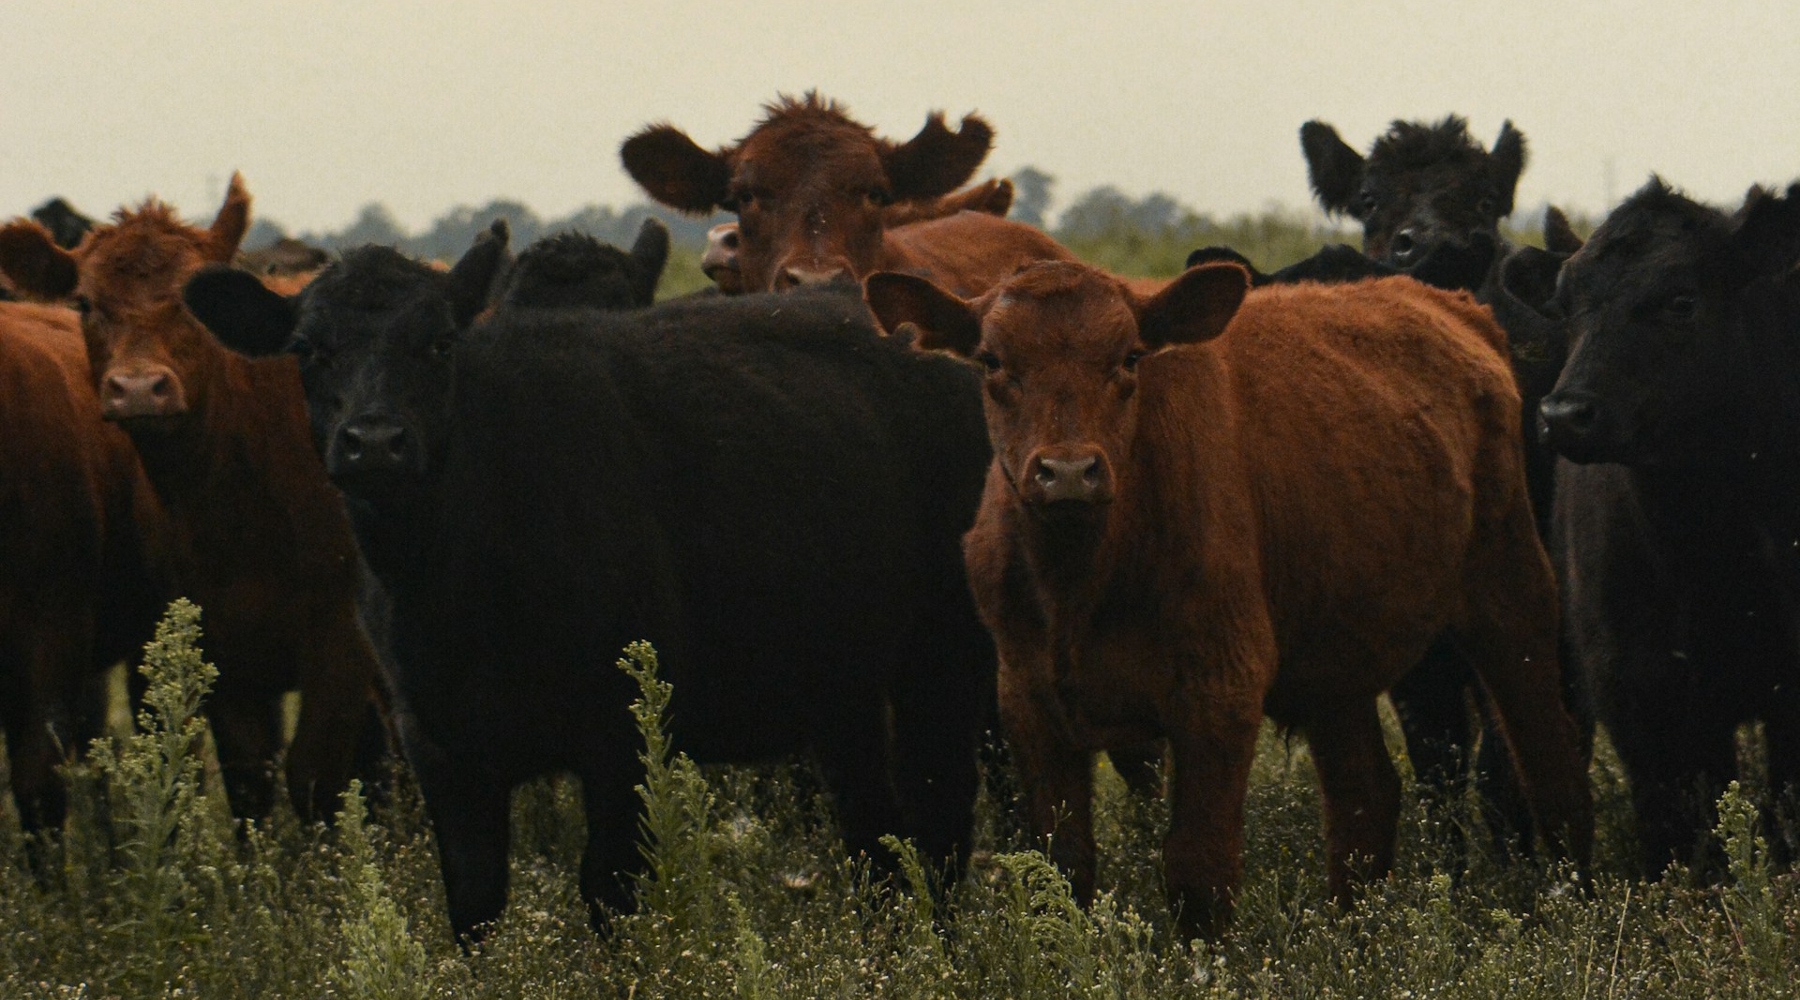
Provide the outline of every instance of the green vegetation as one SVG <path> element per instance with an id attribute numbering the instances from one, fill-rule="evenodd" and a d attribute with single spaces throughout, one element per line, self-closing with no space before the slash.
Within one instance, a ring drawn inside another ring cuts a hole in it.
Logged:
<path id="1" fill-rule="evenodd" d="M 1305 747 L 1265 732 L 1249 802 L 1247 878 L 1232 932 L 1216 945 L 1174 942 L 1156 871 L 1162 805 L 1132 798 L 1108 767 L 1100 768 L 1101 897 L 1086 911 L 1072 904 L 1065 880 L 1036 853 L 995 839 L 992 806 L 985 806 L 974 872 L 935 909 L 927 891 L 934 875 L 898 841 L 899 876 L 877 884 L 864 863 L 844 858 L 811 775 L 794 768 L 701 770 L 670 749 L 661 732 L 669 689 L 656 678 L 654 651 L 636 643 L 620 663 L 640 685 L 646 873 L 638 878 L 639 911 L 615 916 L 608 938 L 591 932 L 576 886 L 583 821 L 573 780 L 539 781 L 516 797 L 512 900 L 486 945 L 465 956 L 449 938 L 432 839 L 416 795 L 405 786 L 369 814 L 354 788 L 332 828 L 300 825 L 286 812 L 265 824 L 233 829 L 208 763 L 196 709 L 212 675 L 198 653 L 197 609 L 175 605 L 146 656 L 151 695 L 132 733 L 72 770 L 73 819 L 61 841 L 39 845 L 33 866 L 10 809 L 0 819 L 0 996 L 26 998 L 292 997 L 923 998 L 1356 997 L 1763 998 L 1795 996 L 1800 956 L 1800 875 L 1772 863 L 1747 793 L 1734 787 L 1722 803 L 1718 837 L 1727 872 L 1722 886 L 1700 886 L 1678 869 L 1658 884 L 1625 878 L 1627 804 L 1616 766 L 1604 752 L 1595 767 L 1601 850 L 1586 891 L 1561 868 L 1502 861 L 1477 849 L 1455 879 L 1444 873 L 1458 826 L 1485 842 L 1464 803 L 1427 810 L 1409 788 L 1398 870 L 1344 913 L 1326 903 L 1318 809 Z"/>
<path id="2" fill-rule="evenodd" d="M 1237 215 L 1221 220 L 1158 192 L 1134 199 L 1108 186 L 1084 192 L 1059 213 L 1051 213 L 1055 177 L 1028 165 L 1010 174 L 1017 191 L 1010 217 L 1044 228 L 1086 261 L 1127 276 L 1167 277 L 1180 272 L 1190 251 L 1208 245 L 1230 246 L 1266 272 L 1303 259 L 1327 243 L 1360 243 L 1360 231 L 1350 219 L 1326 218 L 1311 208 L 1288 208 L 1272 203 L 1262 213 Z M 457 206 L 434 221 L 423 233 L 407 233 L 381 203 L 370 203 L 341 231 L 299 234 L 308 243 L 336 250 L 372 243 L 392 245 L 421 258 L 455 261 L 496 217 L 508 219 L 515 251 L 552 232 L 579 230 L 629 249 L 645 217 L 656 216 L 670 228 L 672 248 L 658 294 L 665 299 L 712 286 L 698 268 L 709 227 L 734 217 L 721 212 L 704 218 L 686 216 L 661 206 L 638 203 L 619 210 L 591 204 L 563 218 L 543 219 L 518 200 L 499 198 L 479 207 Z M 1504 233 L 1512 241 L 1541 246 L 1542 209 L 1521 207 Z M 279 223 L 259 218 L 245 240 L 245 247 L 261 247 L 288 233 Z M 1573 227 L 1584 237 L 1596 226 L 1597 220 L 1576 216 Z"/>

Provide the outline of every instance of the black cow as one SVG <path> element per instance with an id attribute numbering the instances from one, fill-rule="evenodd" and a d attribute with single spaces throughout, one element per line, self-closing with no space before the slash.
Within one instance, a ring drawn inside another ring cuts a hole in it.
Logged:
<path id="1" fill-rule="evenodd" d="M 1550 285 L 1541 278 L 1516 289 L 1527 302 L 1551 292 L 1550 314 L 1566 317 L 1572 350 L 1561 380 L 1540 406 L 1545 440 L 1570 461 L 1559 465 L 1554 546 L 1563 581 L 1569 644 L 1594 678 L 1597 705 L 1630 780 L 1645 874 L 1657 874 L 1670 859 L 1687 859 L 1712 824 L 1711 807 L 1736 771 L 1734 731 L 1741 722 L 1765 723 L 1770 786 L 1793 794 L 1800 777 L 1800 648 L 1796 644 L 1800 567 L 1800 279 L 1792 271 L 1800 250 L 1800 184 L 1778 197 L 1755 190 L 1735 216 L 1695 203 L 1654 178 L 1615 210 Z"/>
<path id="2" fill-rule="evenodd" d="M 581 232 L 566 232 L 542 238 L 520 253 L 503 278 L 497 294 L 497 307 L 634 309 L 651 305 L 669 252 L 669 234 L 665 225 L 655 218 L 646 218 L 629 253 Z"/>
<path id="3" fill-rule="evenodd" d="M 1513 211 L 1515 186 L 1527 160 L 1525 137 L 1507 120 L 1489 151 L 1470 135 L 1464 118 L 1449 114 L 1437 123 L 1394 121 L 1365 157 L 1346 144 L 1331 126 L 1315 119 L 1302 125 L 1300 137 L 1314 194 L 1327 211 L 1346 214 L 1363 224 L 1363 249 L 1374 261 L 1413 273 L 1423 265 L 1485 257 L 1488 265 L 1462 286 L 1491 308 L 1508 336 L 1513 374 L 1521 392 L 1521 439 L 1524 443 L 1527 483 L 1540 535 L 1548 540 L 1554 478 L 1554 456 L 1536 440 L 1535 414 L 1538 401 L 1553 386 L 1566 351 L 1557 327 L 1498 292 L 1500 266 L 1513 248 L 1499 233 L 1499 222 Z M 1454 786 L 1471 742 L 1465 707 L 1474 678 L 1459 652 L 1442 645 L 1389 693 L 1401 718 L 1414 769 L 1430 783 Z M 1564 698 L 1588 740 L 1591 736 L 1591 707 L 1578 673 L 1565 665 Z M 1484 752 L 1477 777 L 1492 797 L 1508 798 L 1512 783 L 1494 772 L 1509 765 L 1504 754 Z M 1515 830 L 1530 829 L 1516 800 L 1501 807 L 1489 819 Z M 1574 237 L 1561 213 L 1551 210 L 1545 228 L 1556 246 Z"/>
<path id="4" fill-rule="evenodd" d="M 402 741 L 437 831 L 454 933 L 475 936 L 502 911 L 507 883 L 508 795 L 524 779 L 562 769 L 581 776 L 589 833 L 581 883 L 596 919 L 631 900 L 620 873 L 636 869 L 637 738 L 625 707 L 635 692 L 613 663 L 629 640 L 653 640 L 673 688 L 676 744 L 699 760 L 748 760 L 810 749 L 835 797 L 847 847 L 882 859 L 879 834 L 910 835 L 929 857 L 964 852 L 976 786 L 978 731 L 995 709 L 995 659 L 965 584 L 960 538 L 972 522 L 989 456 L 975 372 L 878 335 L 854 289 L 687 299 L 640 311 L 500 309 L 477 323 L 503 241 L 487 239 L 445 275 L 379 246 L 350 251 L 295 299 L 275 297 L 242 272 L 212 271 L 189 284 L 187 303 L 224 340 L 255 354 L 286 348 L 299 357 L 315 439 L 351 507 L 363 556 L 385 595 L 385 632 Z"/>

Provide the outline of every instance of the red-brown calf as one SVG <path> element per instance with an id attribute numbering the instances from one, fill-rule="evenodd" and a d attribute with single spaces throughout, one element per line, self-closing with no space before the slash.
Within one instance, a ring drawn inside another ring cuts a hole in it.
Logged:
<path id="1" fill-rule="evenodd" d="M 270 763 L 280 745 L 279 698 L 297 687 L 302 696 L 298 727 L 286 761 L 289 788 L 300 814 L 328 818 L 349 777 L 353 753 L 369 721 L 377 677 L 375 656 L 356 616 L 357 558 L 342 500 L 328 481 L 311 441 L 293 359 L 250 360 L 225 349 L 188 313 L 179 296 L 185 279 L 205 263 L 230 261 L 249 222 L 250 198 L 235 174 L 222 208 L 209 229 L 187 226 L 166 206 L 153 200 L 95 229 L 74 253 L 57 248 L 38 225 L 20 220 L 0 230 L 0 267 L 20 291 L 40 299 L 76 301 L 100 413 L 127 430 L 172 527 L 171 572 L 176 589 L 203 607 L 204 648 L 221 673 L 208 709 L 229 797 L 237 815 L 263 816 L 271 805 Z"/>
<path id="2" fill-rule="evenodd" d="M 1217 933 L 1239 885 L 1246 783 L 1263 715 L 1307 736 L 1324 796 L 1330 887 L 1342 899 L 1357 872 L 1386 873 L 1392 862 L 1400 786 L 1383 741 L 1376 698 L 1442 634 L 1453 635 L 1475 662 L 1505 728 L 1542 829 L 1584 863 L 1591 847 L 1592 808 L 1572 725 L 1557 699 L 1556 600 L 1549 565 L 1532 526 L 1516 432 L 1518 403 L 1497 327 L 1471 299 L 1398 278 L 1334 287 L 1306 284 L 1247 292 L 1247 273 L 1233 263 L 1195 267 L 1149 298 L 1082 264 L 1035 264 L 974 301 L 960 300 L 911 275 L 874 275 L 866 285 L 869 304 L 888 330 L 909 321 L 924 329 L 918 343 L 972 357 L 986 367 L 985 406 L 995 454 L 978 518 L 964 542 L 972 589 L 1001 652 L 1001 717 L 1027 789 L 1030 821 L 1086 900 L 1094 889 L 1091 770 L 1094 751 L 1166 736 L 1172 764 L 1164 875 L 1187 932 Z"/>
<path id="3" fill-rule="evenodd" d="M 955 133 L 946 127 L 942 113 L 932 114 L 918 136 L 897 146 L 849 117 L 840 106 L 810 93 L 800 100 L 784 97 L 767 107 L 767 115 L 739 144 L 708 153 L 671 124 L 653 125 L 627 140 L 620 151 L 627 171 L 658 201 L 686 212 L 705 213 L 720 207 L 738 214 L 737 272 L 744 291 L 781 290 L 846 276 L 860 278 L 879 269 L 924 272 L 941 284 L 974 295 L 1023 264 L 1034 260 L 1073 259 L 1066 249 L 1035 228 L 982 212 L 961 212 L 945 217 L 899 224 L 894 213 L 905 203 L 930 204 L 964 183 L 986 156 L 993 130 L 977 115 L 966 116 Z"/>

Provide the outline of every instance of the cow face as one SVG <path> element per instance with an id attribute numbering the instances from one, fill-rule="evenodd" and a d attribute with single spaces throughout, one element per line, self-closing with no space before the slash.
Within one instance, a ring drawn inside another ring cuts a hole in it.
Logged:
<path id="1" fill-rule="evenodd" d="M 1572 351 L 1558 383 L 1540 405 L 1540 435 L 1555 450 L 1573 462 L 1613 462 L 1643 466 L 1706 463 L 1754 449 L 1761 432 L 1746 397 L 1759 379 L 1755 332 L 1746 321 L 1744 291 L 1749 284 L 1784 273 L 1800 254 L 1800 185 L 1781 198 L 1755 191 L 1735 218 L 1694 202 L 1654 178 L 1610 215 L 1589 241 L 1562 266 L 1549 307 L 1566 325 Z"/>
<path id="2" fill-rule="evenodd" d="M 738 214 L 737 277 L 745 291 L 778 290 L 868 274 L 878 266 L 887 206 L 945 196 L 966 181 L 985 157 L 993 139 L 990 127 L 976 115 L 965 116 L 957 133 L 949 131 L 941 113 L 934 113 L 914 139 L 898 145 L 875 136 L 872 129 L 849 118 L 840 106 L 809 92 L 802 101 L 784 97 L 768 107 L 765 119 L 735 146 L 708 153 L 671 125 L 652 126 L 627 140 L 620 151 L 627 171 L 657 200 L 686 212 L 703 213 L 719 208 Z"/>
<path id="3" fill-rule="evenodd" d="M 1248 273 L 1235 263 L 1213 263 L 1190 269 L 1153 297 L 1139 297 L 1111 277 L 1078 263 L 1050 262 L 1028 266 L 977 300 L 961 300 L 918 277 L 891 272 L 871 276 L 865 287 L 870 308 L 888 331 L 910 322 L 921 328 L 920 347 L 947 349 L 985 367 L 984 402 L 995 461 L 1021 506 L 1041 523 L 1093 526 L 1122 490 L 1121 476 L 1137 433 L 1140 369 L 1155 364 L 1154 354 L 1171 345 L 1202 342 L 1220 333 L 1235 313 L 1248 287 Z"/>
<path id="4" fill-rule="evenodd" d="M 454 387 L 454 355 L 464 331 L 486 304 L 488 292 L 506 254 L 507 226 L 499 220 L 447 274 L 384 247 L 368 246 L 347 252 L 295 297 L 281 297 L 241 270 L 208 269 L 190 281 L 184 294 L 188 308 L 230 348 L 255 357 L 284 352 L 297 358 L 313 438 L 331 478 L 347 495 L 367 497 L 402 494 L 429 474 L 441 453 Z"/>
<path id="5" fill-rule="evenodd" d="M 1476 233 L 1498 242 L 1498 222 L 1512 211 L 1516 183 L 1527 158 L 1524 137 L 1507 121 L 1489 152 L 1467 133 L 1465 120 L 1452 114 L 1436 124 L 1395 121 L 1365 158 L 1345 143 L 1331 126 L 1316 120 L 1307 122 L 1299 132 L 1312 186 L 1321 205 L 1329 211 L 1350 215 L 1363 225 L 1365 254 L 1400 268 L 1411 268 L 1442 244 L 1466 244 Z"/>
<path id="6" fill-rule="evenodd" d="M 82 314 L 82 328 L 104 418 L 120 422 L 141 443 L 195 426 L 194 414 L 204 412 L 208 384 L 217 377 L 217 345 L 181 304 L 181 283 L 205 263 L 230 261 L 248 225 L 250 199 L 239 176 L 233 176 L 223 205 L 208 230 L 183 223 L 168 206 L 151 200 L 136 210 L 117 213 L 112 223 L 93 229 L 75 251 L 63 250 L 37 223 L 15 222 L 0 230 L 0 265 L 23 292 L 41 300 L 71 300 Z"/>

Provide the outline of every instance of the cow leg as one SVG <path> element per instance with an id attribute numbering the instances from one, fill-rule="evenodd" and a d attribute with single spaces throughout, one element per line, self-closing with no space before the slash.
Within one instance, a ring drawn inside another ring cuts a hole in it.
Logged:
<path id="1" fill-rule="evenodd" d="M 1000 717 L 1024 793 L 1028 830 L 1035 841 L 1047 842 L 1047 855 L 1069 877 L 1076 900 L 1084 906 L 1091 902 L 1095 888 L 1096 867 L 1092 809 L 1094 752 L 1072 745 L 1065 735 L 1055 730 L 1018 674 L 1008 668 L 1003 654 L 999 681 Z"/>
<path id="2" fill-rule="evenodd" d="M 1527 511 L 1520 510 L 1517 538 L 1530 540 L 1531 557 L 1500 558 L 1474 570 L 1479 590 L 1468 621 L 1457 630 L 1456 638 L 1478 673 L 1516 768 L 1523 793 L 1544 837 L 1585 871 L 1591 856 L 1593 832 L 1592 799 L 1577 730 L 1563 704 L 1557 637 L 1558 609 L 1549 570 L 1533 535 Z"/>
<path id="3" fill-rule="evenodd" d="M 0 648 L 0 678 L 15 677 L 17 682 L 3 692 L 5 725 L 13 791 L 24 831 L 60 830 L 66 815 L 66 790 L 57 768 L 77 750 L 77 735 L 69 714 L 80 698 L 82 684 L 89 671 L 93 615 L 68 607 L 69 601 L 52 600 L 22 609 L 21 621 L 10 623 L 13 636 L 0 635 L 0 642 L 13 646 L 10 654 Z"/>
<path id="4" fill-rule="evenodd" d="M 1669 711 L 1645 714 L 1641 711 L 1630 717 L 1619 717 L 1612 729 L 1615 746 L 1629 781 L 1637 825 L 1642 872 L 1656 878 L 1670 862 L 1710 864 L 1701 842 L 1716 822 L 1716 803 L 1736 768 L 1735 728 L 1707 715 L 1683 711 L 1681 705 L 1671 703 Z"/>
<path id="5" fill-rule="evenodd" d="M 968 836 L 976 818 L 976 794 L 982 784 L 977 755 L 982 729 L 994 714 L 994 644 L 971 610 L 956 628 L 931 628 L 934 637 L 923 637 L 912 645 L 914 669 L 901 669 L 892 691 L 893 725 L 896 784 L 907 823 L 904 830 L 925 859 L 950 865 L 945 874 L 954 882 L 968 858 Z"/>
<path id="6" fill-rule="evenodd" d="M 589 908 L 591 926 L 598 932 L 604 932 L 609 913 L 630 913 L 634 903 L 629 874 L 643 869 L 638 847 L 638 819 L 642 805 L 635 788 L 635 781 L 641 780 L 642 770 L 614 770 L 582 773 L 583 806 L 588 833 L 580 870 L 581 893 Z M 628 749 L 622 747 L 612 759 L 636 762 Z"/>
<path id="7" fill-rule="evenodd" d="M 272 762 L 279 748 L 280 726 L 280 699 L 258 691 L 222 690 L 215 692 L 208 712 L 228 802 L 235 818 L 260 819 L 269 815 L 273 802 Z"/>
<path id="8" fill-rule="evenodd" d="M 1764 823 L 1777 865 L 1788 865 L 1800 856 L 1800 713 L 1789 699 L 1779 710 L 1765 715 L 1770 807 Z"/>
<path id="9" fill-rule="evenodd" d="M 59 748 L 59 741 L 69 740 L 72 735 L 66 719 L 61 719 L 33 677 L 26 680 L 24 693 L 7 692 L 3 719 L 10 769 L 11 787 L 19 813 L 21 828 L 28 834 L 43 830 L 59 830 L 66 815 L 66 793 L 56 769 L 72 746 Z"/>
<path id="10" fill-rule="evenodd" d="M 295 735 L 286 760 L 289 790 L 296 812 L 306 819 L 329 820 L 336 812 L 339 797 L 347 786 L 358 749 L 370 724 L 375 702 L 376 666 L 373 650 L 358 622 L 349 599 L 327 609 L 307 648 L 299 650 L 300 710 Z"/>
<path id="11" fill-rule="evenodd" d="M 1164 762 L 1164 744 L 1160 741 L 1148 741 L 1130 746 L 1110 748 L 1107 752 L 1110 762 L 1127 787 L 1134 795 L 1145 798 L 1160 798 L 1165 790 L 1161 772 Z"/>
<path id="12" fill-rule="evenodd" d="M 433 751 L 417 752 L 410 744 L 408 749 L 429 819 L 436 833 L 449 922 L 453 935 L 465 948 L 481 941 L 502 913 L 507 897 L 511 784 L 473 760 L 448 758 Z"/>
<path id="13" fill-rule="evenodd" d="M 846 848 L 851 857 L 865 856 L 879 869 L 891 868 L 891 853 L 879 843 L 882 835 L 896 833 L 902 829 L 901 810 L 890 775 L 886 719 L 875 703 L 861 699 L 855 706 L 846 706 L 836 719 L 826 720 L 816 754 L 827 785 L 834 798 Z"/>
<path id="14" fill-rule="evenodd" d="M 1348 906 L 1354 882 L 1387 875 L 1392 869 L 1400 804 L 1399 780 L 1385 745 L 1375 700 L 1340 707 L 1340 711 L 1306 722 L 1305 730 L 1323 795 L 1328 865 L 1328 885 L 1336 902 Z"/>
<path id="15" fill-rule="evenodd" d="M 1259 692 L 1251 692 L 1257 701 L 1215 692 L 1201 692 L 1180 700 L 1173 716 L 1166 721 L 1172 771 L 1168 779 L 1170 826 L 1163 843 L 1164 878 L 1183 938 L 1216 938 L 1228 923 L 1242 874 L 1243 832 L 1248 781 L 1262 715 Z"/>
<path id="16" fill-rule="evenodd" d="M 1466 694 L 1475 677 L 1463 655 L 1452 644 L 1442 639 L 1433 643 L 1420 663 L 1393 685 L 1388 692 L 1401 725 L 1408 754 L 1418 784 L 1436 798 L 1456 802 L 1461 796 L 1469 760 L 1471 728 Z"/>

